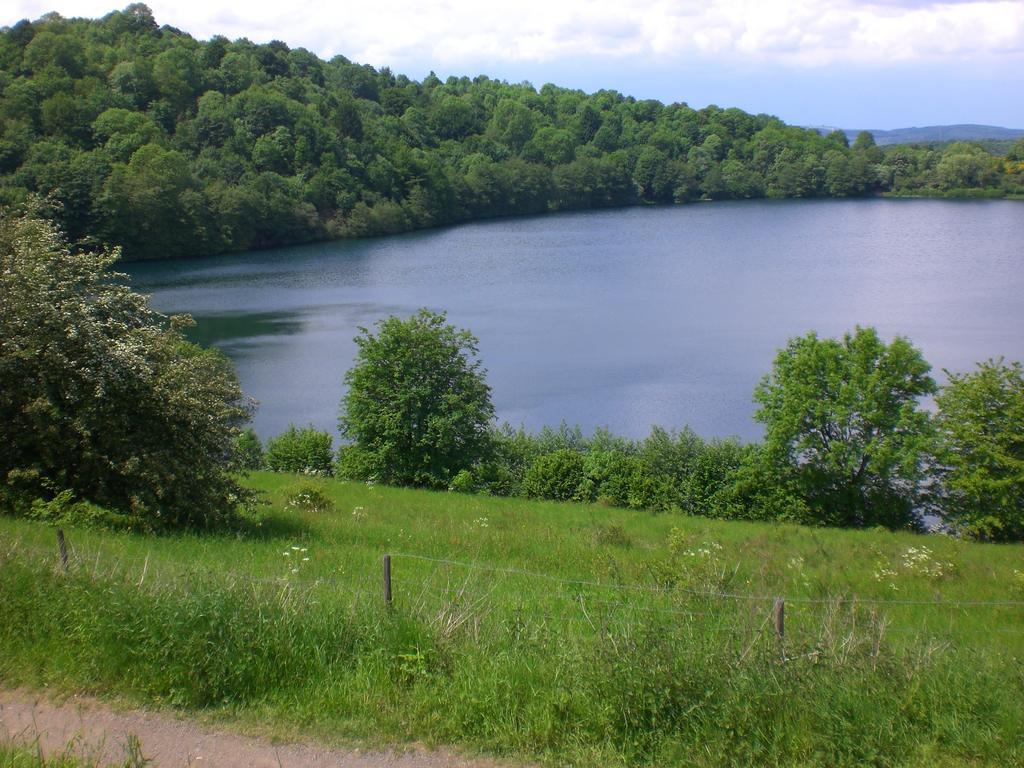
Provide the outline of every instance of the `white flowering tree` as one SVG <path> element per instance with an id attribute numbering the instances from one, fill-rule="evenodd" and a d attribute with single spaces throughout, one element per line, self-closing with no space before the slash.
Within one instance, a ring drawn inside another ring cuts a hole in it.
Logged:
<path id="1" fill-rule="evenodd" d="M 150 309 L 147 299 L 129 289 L 124 276 L 109 270 L 118 253 L 75 252 L 54 225 L 32 211 L 0 215 L 0 480 L 17 493 L 46 499 L 64 491 L 141 519 L 154 526 L 210 527 L 231 519 L 243 494 L 232 476 L 232 444 L 240 428 L 251 416 L 251 404 L 244 398 L 230 364 L 220 353 L 187 343 L 180 331 L 190 318 L 168 318 Z"/>

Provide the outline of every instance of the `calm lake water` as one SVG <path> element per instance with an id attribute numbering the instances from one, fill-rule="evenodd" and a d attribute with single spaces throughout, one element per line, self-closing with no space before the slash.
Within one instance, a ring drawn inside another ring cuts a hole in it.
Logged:
<path id="1" fill-rule="evenodd" d="M 320 244 L 207 259 L 126 265 L 136 288 L 152 295 L 154 307 L 166 312 L 190 312 L 199 321 L 195 339 L 219 347 L 234 360 L 245 391 L 261 402 L 253 424 L 264 439 L 293 422 L 335 431 L 343 375 L 352 363 L 356 330 L 392 313 L 407 316 L 421 307 L 447 311 L 451 321 L 477 335 L 499 419 L 534 429 L 563 421 L 641 438 L 656 424 L 670 428 L 688 425 L 704 436 L 760 437 L 761 429 L 753 420 L 752 390 L 788 338 L 812 330 L 836 336 L 858 324 L 876 326 L 883 336 L 905 335 L 921 348 L 941 381 L 943 368 L 960 372 L 989 357 L 1024 360 L 1024 203 L 1012 201 L 863 200 L 751 202 L 639 208 L 490 221 L 387 238 Z"/>

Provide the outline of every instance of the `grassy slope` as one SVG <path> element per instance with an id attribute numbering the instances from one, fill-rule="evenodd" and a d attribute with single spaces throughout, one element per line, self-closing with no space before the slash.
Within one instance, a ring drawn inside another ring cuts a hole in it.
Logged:
<path id="1" fill-rule="evenodd" d="M 1018 708 L 1024 688 L 1024 605 L 955 605 L 1024 600 L 1022 547 L 968 544 L 940 537 L 734 523 L 601 508 L 410 491 L 260 473 L 251 479 L 272 501 L 265 524 L 250 537 L 146 537 L 71 530 L 72 569 L 66 578 L 54 574 L 53 530 L 22 521 L 0 520 L 0 680 L 90 691 L 192 709 L 345 739 L 445 741 L 565 764 L 635 764 L 920 765 L 1019 764 L 1024 758 L 1024 717 Z M 786 664 L 770 631 L 762 631 L 775 595 L 786 595 Z M 310 512 L 287 505 L 298 489 L 313 486 L 333 500 L 333 512 Z M 386 611 L 380 597 L 380 557 L 394 554 L 395 608 Z M 474 564 L 474 568 L 402 557 L 401 552 Z"/>

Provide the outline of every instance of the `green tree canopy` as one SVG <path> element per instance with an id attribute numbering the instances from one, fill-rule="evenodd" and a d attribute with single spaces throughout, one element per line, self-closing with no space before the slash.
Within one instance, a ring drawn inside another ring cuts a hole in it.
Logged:
<path id="1" fill-rule="evenodd" d="M 982 362 L 973 373 L 965 374 L 948 374 L 949 381 L 937 398 L 938 454 L 945 493 L 941 503 L 944 517 L 952 527 L 968 535 L 998 540 L 1021 540 L 1024 536 L 1024 370 L 1018 361 L 1007 365 L 1001 360 Z"/>
<path id="2" fill-rule="evenodd" d="M 186 342 L 180 330 L 189 318 L 167 318 L 149 309 L 146 299 L 122 283 L 124 276 L 109 271 L 118 254 L 73 252 L 54 225 L 32 212 L 18 216 L 7 211 L 0 218 L 0 477 L 8 486 L 28 495 L 48 498 L 68 489 L 80 498 L 102 504 L 157 527 L 174 526 L 209 527 L 231 519 L 244 492 L 233 479 L 233 441 L 252 411 L 225 356 Z"/>
<path id="3" fill-rule="evenodd" d="M 815 332 L 793 339 L 776 356 L 772 371 L 758 385 L 754 398 L 760 407 L 755 417 L 766 425 L 764 454 L 779 477 L 792 479 L 817 521 L 833 525 L 862 526 L 880 524 L 896 528 L 917 522 L 916 509 L 931 437 L 929 415 L 919 405 L 918 398 L 934 393 L 937 387 L 929 375 L 930 367 L 908 340 L 899 336 L 886 345 L 873 328 L 859 328 L 840 339 L 819 339 Z"/>
<path id="4" fill-rule="evenodd" d="M 997 184 L 1000 162 L 977 145 L 964 142 L 954 142 L 946 148 L 936 168 L 936 174 L 941 184 L 948 188 L 966 188 L 991 186 Z"/>
<path id="5" fill-rule="evenodd" d="M 342 470 L 389 483 L 446 488 L 460 470 L 472 468 L 484 458 L 489 442 L 489 427 L 494 411 L 481 363 L 477 359 L 477 340 L 469 331 L 448 325 L 446 315 L 423 310 L 405 320 L 394 316 L 378 321 L 376 334 L 363 327 L 355 339 L 358 349 L 355 364 L 344 377 L 349 389 L 341 402 L 340 433 L 354 442 Z"/>
<path id="6" fill-rule="evenodd" d="M 878 147 L 869 133 L 862 133 L 850 147 L 842 131 L 827 135 L 738 110 L 640 101 L 608 89 L 589 94 L 548 84 L 537 91 L 527 83 L 509 84 L 485 76 L 413 79 L 336 56 L 328 61 L 279 41 L 262 44 L 216 36 L 205 42 L 157 22 L 146 5 L 135 4 L 98 20 L 48 15 L 0 29 L 0 201 L 24 201 L 29 195 L 54 196 L 63 205 L 52 212 L 69 236 L 121 247 L 126 259 L 192 256 L 342 236 L 376 235 L 485 217 L 647 202 L 774 197 L 860 196 L 880 192 L 916 195 L 1003 196 L 1024 191 L 1023 150 L 1016 146 L 1006 161 L 975 145 Z"/>

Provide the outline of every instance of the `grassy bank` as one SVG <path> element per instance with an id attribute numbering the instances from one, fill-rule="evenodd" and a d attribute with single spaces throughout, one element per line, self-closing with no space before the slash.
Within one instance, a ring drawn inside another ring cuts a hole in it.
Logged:
<path id="1" fill-rule="evenodd" d="M 421 492 L 259 473 L 250 480 L 271 500 L 263 524 L 242 537 L 136 536 L 69 529 L 69 569 L 60 569 L 52 529 L 22 521 L 0 519 L 0 676 L 6 684 L 92 692 L 237 719 L 277 733 L 304 731 L 329 739 L 442 742 L 559 764 L 832 765 L 1018 765 L 1024 758 L 1024 604 L 1023 548 L 973 544 L 937 537 L 736 523 L 572 505 Z M 394 605 L 386 608 L 381 595 L 381 555 L 393 555 Z M 785 635 L 780 642 L 771 619 L 775 596 L 785 597 Z"/>

